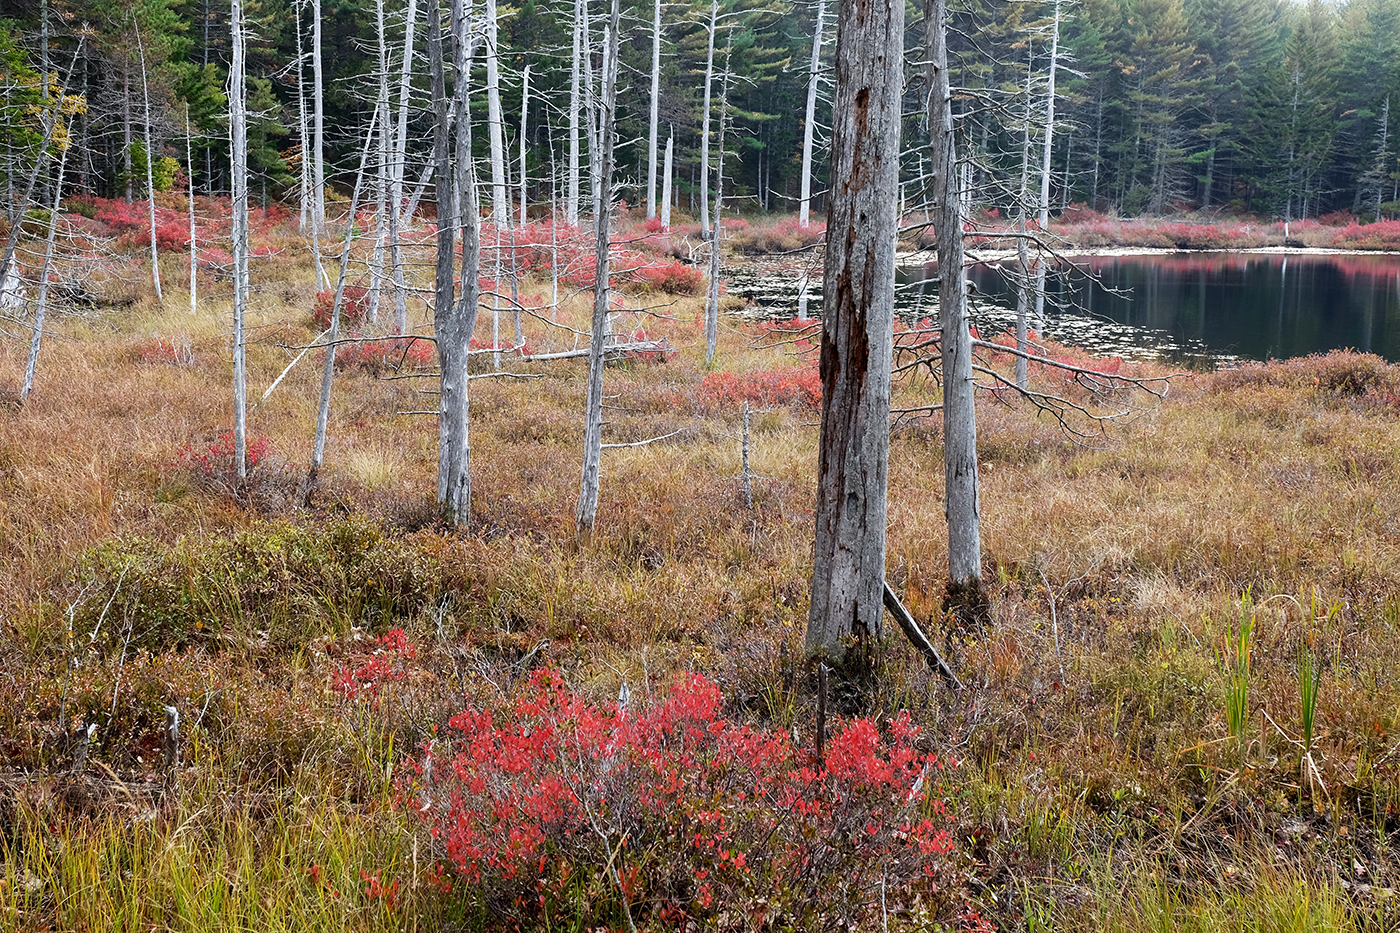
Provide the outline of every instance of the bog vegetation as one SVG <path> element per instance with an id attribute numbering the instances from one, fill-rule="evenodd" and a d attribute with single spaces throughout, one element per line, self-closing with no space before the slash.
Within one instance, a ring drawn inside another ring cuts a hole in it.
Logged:
<path id="1" fill-rule="evenodd" d="M 890 582 L 966 684 L 954 694 L 891 628 L 865 678 L 834 679 L 824 698 L 803 656 L 820 392 L 805 325 L 726 316 L 713 369 L 704 368 L 703 300 L 685 257 L 691 229 L 662 233 L 623 213 L 626 276 L 615 296 L 613 333 L 650 351 L 618 355 L 605 375 L 608 444 L 605 452 L 597 530 L 584 544 L 573 538 L 586 366 L 570 352 L 590 315 L 586 281 L 569 282 L 570 229 L 502 239 L 472 356 L 474 495 L 466 529 L 443 527 L 434 504 L 437 450 L 425 304 L 413 295 L 406 335 L 342 344 L 324 471 L 310 499 L 304 486 L 317 414 L 319 349 L 272 383 L 326 325 L 312 262 L 291 218 L 272 209 L 255 223 L 247 483 L 232 475 L 228 282 L 215 261 L 200 269 L 205 299 L 195 313 L 154 299 L 147 273 L 107 261 L 84 282 L 91 302 L 65 305 L 30 399 L 0 408 L 0 916 L 8 929 L 747 929 L 1376 930 L 1394 927 L 1400 797 L 1391 662 L 1400 652 L 1400 562 L 1394 543 L 1400 368 L 1354 352 L 1175 377 L 1168 397 L 1097 446 L 1072 443 L 1052 418 L 1004 393 L 978 402 L 987 616 L 960 628 L 946 615 L 940 420 L 919 413 L 939 392 L 918 370 L 897 383 L 890 465 Z M 1054 362 L 1158 376 L 1166 371 L 1049 346 Z M 1031 386 L 1073 399 L 1082 389 L 1068 370 L 1032 363 Z M 0 385 L 19 384 L 26 348 L 0 342 Z M 361 293 L 348 291 L 348 324 L 375 332 Z M 757 223 L 735 236 L 761 243 L 794 235 Z M 161 256 L 174 282 L 186 254 Z M 986 363 L 1009 374 L 1015 359 L 1001 352 Z M 524 308 L 521 342 L 507 320 Z"/>

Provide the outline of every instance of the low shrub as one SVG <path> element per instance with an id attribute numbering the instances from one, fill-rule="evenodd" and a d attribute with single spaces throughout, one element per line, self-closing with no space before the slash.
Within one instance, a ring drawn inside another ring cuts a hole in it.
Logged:
<path id="1" fill-rule="evenodd" d="M 336 352 L 336 367 L 343 370 L 376 375 L 386 371 L 396 372 L 405 369 L 419 370 L 432 367 L 436 361 L 436 351 L 434 343 L 428 339 L 413 337 L 396 337 L 343 344 Z"/>
<path id="2" fill-rule="evenodd" d="M 342 327 L 352 328 L 363 324 L 368 318 L 370 288 L 348 285 L 343 289 L 340 311 L 340 322 Z M 317 327 L 324 331 L 330 327 L 334 309 L 335 290 L 322 290 L 317 292 L 313 309 L 313 318 Z"/>
<path id="3" fill-rule="evenodd" d="M 816 365 L 811 365 L 785 369 L 751 371 L 746 373 L 718 372 L 707 375 L 702 381 L 695 394 L 696 401 L 705 409 L 737 409 L 744 401 L 759 407 L 778 406 L 819 407 L 822 397 L 822 387 Z"/>
<path id="4" fill-rule="evenodd" d="M 400 785 L 401 801 L 420 815 L 467 906 L 520 926 L 581 921 L 683 927 L 696 923 L 720 929 L 835 929 L 928 907 L 949 875 L 953 843 L 939 786 L 942 762 L 917 748 L 918 731 L 904 712 L 882 729 L 867 718 L 837 725 L 821 759 L 795 746 L 787 731 L 756 729 L 724 718 L 718 686 L 693 674 L 650 707 L 633 711 L 625 691 L 616 706 L 594 706 L 568 687 L 560 673 L 536 670 L 520 697 L 498 708 L 469 707 L 454 716 L 412 765 L 413 779 Z"/>

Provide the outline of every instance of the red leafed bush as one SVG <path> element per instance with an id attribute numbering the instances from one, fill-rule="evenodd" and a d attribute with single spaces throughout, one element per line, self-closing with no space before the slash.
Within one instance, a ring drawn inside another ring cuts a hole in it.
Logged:
<path id="1" fill-rule="evenodd" d="M 942 762 L 916 748 L 917 728 L 901 713 L 883 730 L 867 718 L 837 725 L 821 762 L 794 744 L 786 731 L 757 729 L 723 717 L 718 687 L 696 674 L 677 684 L 666 698 L 643 710 L 593 705 L 568 688 L 561 674 L 537 670 L 519 699 L 495 709 L 469 708 L 457 714 L 412 766 L 414 779 L 401 785 L 401 800 L 425 820 L 440 856 L 456 876 L 458 895 L 507 923 L 530 927 L 546 919 L 569 927 L 571 913 L 615 929 L 625 917 L 640 925 L 679 929 L 691 922 L 722 928 L 816 929 L 863 923 L 930 899 L 948 873 L 952 841 L 939 791 Z"/>
<path id="2" fill-rule="evenodd" d="M 341 326 L 354 327 L 363 323 L 367 318 L 369 302 L 369 290 L 366 286 L 347 286 L 343 290 L 340 312 Z M 317 327 L 323 330 L 330 327 L 334 306 L 335 290 L 322 290 L 317 293 L 313 309 L 313 317 Z"/>
<path id="3" fill-rule="evenodd" d="M 354 667 L 349 664 L 340 664 L 332 675 L 332 688 L 347 700 L 365 699 L 370 700 L 377 699 L 382 684 L 402 680 L 406 675 L 406 664 L 417 657 L 417 647 L 408 640 L 403 628 L 394 628 L 372 641 L 369 656 L 361 666 Z"/>
<path id="4" fill-rule="evenodd" d="M 819 407 L 822 396 L 821 382 L 815 364 L 796 368 L 752 371 L 746 373 L 718 372 L 709 374 L 702 381 L 696 392 L 696 400 L 704 409 L 734 409 L 746 401 L 759 407 L 778 406 Z"/>
<path id="5" fill-rule="evenodd" d="M 195 356 L 189 337 L 180 337 L 168 339 L 158 337 L 153 337 L 138 348 L 138 361 L 147 364 L 160 364 L 188 366 L 194 362 Z"/>
<path id="6" fill-rule="evenodd" d="M 673 261 L 668 263 L 644 265 L 637 269 L 634 274 L 646 290 L 676 295 L 694 295 L 699 294 L 704 284 L 705 276 L 699 269 L 678 261 Z"/>
<path id="7" fill-rule="evenodd" d="M 220 479 L 232 474 L 235 449 L 234 433 L 227 431 L 219 435 L 218 439 L 206 446 L 188 442 L 177 451 L 180 462 L 191 470 L 198 477 L 208 480 Z M 250 472 L 272 452 L 271 441 L 263 435 L 246 439 L 246 464 Z"/>
<path id="8" fill-rule="evenodd" d="M 431 340 L 411 337 L 398 337 L 390 339 L 368 341 L 345 344 L 336 353 L 336 367 L 343 370 L 363 372 L 376 375 L 384 371 L 397 371 L 405 369 L 424 369 L 432 366 L 436 358 L 435 346 Z"/>

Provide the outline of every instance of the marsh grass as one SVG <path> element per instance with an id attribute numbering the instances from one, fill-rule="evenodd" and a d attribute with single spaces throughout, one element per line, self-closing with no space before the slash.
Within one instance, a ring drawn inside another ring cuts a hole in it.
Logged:
<path id="1" fill-rule="evenodd" d="M 581 363 L 504 362 L 529 379 L 472 382 L 473 517 L 467 533 L 448 533 L 434 521 L 436 441 L 433 419 L 397 413 L 434 407 L 431 380 L 337 376 L 325 484 L 310 509 L 277 490 L 300 481 L 310 454 L 321 360 L 311 352 L 248 418 L 274 452 L 263 496 L 197 481 L 177 455 L 184 444 L 210 444 L 231 427 L 226 288 L 213 282 L 198 315 L 148 299 L 68 325 L 46 348 L 30 403 L 0 410 L 0 909 L 14 929 L 311 929 L 493 928 L 492 916 L 462 916 L 433 880 L 432 842 L 393 801 L 397 769 L 468 699 L 482 708 L 512 696 L 535 663 L 550 664 L 595 701 L 615 701 L 622 677 L 644 698 L 691 670 L 718 680 L 731 716 L 813 737 L 813 678 L 799 657 L 806 620 L 818 413 L 799 404 L 772 406 L 753 419 L 753 509 L 739 489 L 741 406 L 697 401 L 705 375 L 699 300 L 681 297 L 633 323 L 680 349 L 670 362 L 608 369 L 608 442 L 682 433 L 651 446 L 605 450 L 598 533 L 587 546 L 573 541 L 584 383 Z M 972 912 L 1004 929 L 1362 930 L 1394 926 L 1388 891 L 1399 886 L 1400 775 L 1393 665 L 1400 651 L 1398 368 L 1369 356 L 1343 353 L 1176 379 L 1169 398 L 1096 451 L 1075 446 L 1028 408 L 991 401 L 979 411 L 987 622 L 975 631 L 945 625 L 941 423 L 902 424 L 890 448 L 889 574 L 913 614 L 954 661 L 969 690 L 953 697 L 902 642 L 887 639 L 876 686 L 851 698 L 877 718 L 911 708 L 932 751 L 963 763 L 944 777 L 958 853 L 944 914 L 891 916 L 890 928 L 969 927 Z M 287 249 L 262 263 L 249 357 L 254 400 L 315 334 L 306 249 L 286 233 Z M 336 677 L 371 663 L 376 637 L 400 626 L 419 648 L 415 662 L 369 702 L 337 693 Z M 720 361 L 735 376 L 793 366 L 736 322 L 722 330 Z M 166 704 L 180 709 L 186 743 L 185 768 L 166 777 L 160 736 Z M 141 364 L 141 346 L 185 335 L 194 358 L 182 366 Z M 572 334 L 529 322 L 532 349 L 570 349 Z M 17 384 L 24 348 L 0 342 L 0 384 Z M 70 775 L 77 733 L 98 726 L 85 772 Z M 1221 700 L 1245 662 L 1238 718 Z M 580 327 L 587 302 L 576 295 L 556 315 Z M 898 386 L 897 403 L 928 403 L 927 386 Z M 1262 714 L 1303 734 L 1299 747 L 1264 724 Z M 525 280 L 525 296 L 547 297 L 549 282 Z M 589 890 L 578 888 L 576 920 L 586 915 Z M 421 306 L 410 304 L 412 329 L 427 325 Z"/>

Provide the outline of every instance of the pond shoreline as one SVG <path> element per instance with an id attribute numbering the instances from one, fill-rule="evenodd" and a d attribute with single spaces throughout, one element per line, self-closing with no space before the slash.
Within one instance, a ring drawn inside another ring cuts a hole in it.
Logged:
<path id="1" fill-rule="evenodd" d="M 1203 249 L 1172 247 L 1109 246 L 1105 247 L 1070 247 L 1054 249 L 1054 257 L 1067 259 L 1100 257 L 1115 258 L 1138 256 L 1168 256 L 1182 254 L 1255 254 L 1311 256 L 1321 257 L 1334 256 L 1398 256 L 1400 251 L 1281 246 L 1236 247 Z M 986 249 L 968 248 L 968 256 L 973 264 L 1004 262 L 1016 258 L 1017 252 L 1013 249 Z M 937 261 L 936 249 L 897 252 L 896 263 L 905 267 L 933 264 Z"/>

